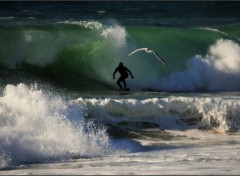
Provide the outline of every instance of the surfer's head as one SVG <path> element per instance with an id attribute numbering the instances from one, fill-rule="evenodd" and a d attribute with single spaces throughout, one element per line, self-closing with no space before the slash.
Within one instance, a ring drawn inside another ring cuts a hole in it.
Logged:
<path id="1" fill-rule="evenodd" d="M 119 66 L 123 66 L 123 63 L 121 62 L 120 61 Z"/>

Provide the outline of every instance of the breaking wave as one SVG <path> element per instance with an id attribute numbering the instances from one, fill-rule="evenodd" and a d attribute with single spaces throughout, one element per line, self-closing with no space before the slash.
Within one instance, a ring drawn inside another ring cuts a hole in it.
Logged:
<path id="1" fill-rule="evenodd" d="M 134 90 L 180 91 L 204 91 L 219 90 L 223 91 L 234 90 L 239 90 L 240 86 L 238 69 L 240 55 L 239 52 L 239 26 L 224 26 L 217 28 L 184 28 L 133 26 L 122 26 L 115 21 L 111 20 L 104 23 L 97 21 L 63 21 L 52 24 L 33 25 L 28 24 L 17 26 L 4 26 L 0 27 L 0 42 L 2 47 L 0 49 L 0 63 L 2 72 L 9 71 L 18 71 L 15 77 L 16 80 L 22 74 L 36 75 L 51 82 L 55 82 L 69 88 L 77 88 L 78 90 L 101 89 L 107 90 L 115 88 L 116 84 L 112 78 L 112 72 L 121 60 L 131 70 L 135 76 L 134 80 L 128 81 L 129 86 Z M 128 57 L 129 53 L 139 47 L 149 47 L 158 52 L 161 56 L 165 58 L 168 66 L 164 68 L 153 55 L 142 52 L 136 54 Z"/>

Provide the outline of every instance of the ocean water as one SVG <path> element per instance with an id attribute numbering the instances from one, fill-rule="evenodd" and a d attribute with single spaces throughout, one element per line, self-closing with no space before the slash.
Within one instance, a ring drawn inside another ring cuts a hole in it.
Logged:
<path id="1" fill-rule="evenodd" d="M 80 1 L 66 2 L 62 1 L 42 2 L 2 2 L 0 7 L 0 175 L 34 174 L 81 174 L 85 175 L 134 174 L 154 175 L 158 174 L 209 175 L 239 175 L 240 151 L 240 17 L 239 12 L 240 2 L 236 1 L 155 1 L 131 2 Z M 135 78 L 127 78 L 127 84 L 131 91 L 119 93 L 116 81 L 111 77 L 119 62 L 123 62 L 131 71 Z M 162 65 L 156 57 L 143 51 L 128 56 L 134 49 L 149 47 L 166 60 L 167 66 Z"/>

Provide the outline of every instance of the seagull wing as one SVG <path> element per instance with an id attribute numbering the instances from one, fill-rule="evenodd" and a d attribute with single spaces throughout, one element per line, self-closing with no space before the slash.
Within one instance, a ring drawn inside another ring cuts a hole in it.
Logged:
<path id="1" fill-rule="evenodd" d="M 164 60 L 161 56 L 157 55 L 159 54 L 155 52 L 152 53 L 160 60 L 163 65 L 167 66 L 166 62 Z"/>
<path id="2" fill-rule="evenodd" d="M 159 53 L 154 52 L 152 49 L 148 48 L 140 48 L 135 50 L 129 54 L 127 55 L 129 56 L 139 51 L 144 51 L 148 53 L 152 53 L 156 56 L 159 61 L 160 59 L 160 61 L 163 65 L 167 66 L 167 65 L 163 58 L 159 55 L 157 54 Z"/>
<path id="3" fill-rule="evenodd" d="M 149 48 L 140 48 L 138 49 L 137 49 L 129 54 L 127 55 L 129 56 L 135 53 L 136 52 L 144 50 L 145 51 Z"/>

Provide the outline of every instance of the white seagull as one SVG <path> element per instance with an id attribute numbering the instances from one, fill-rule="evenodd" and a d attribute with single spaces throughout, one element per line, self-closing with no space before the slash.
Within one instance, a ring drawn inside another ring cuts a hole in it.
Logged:
<path id="1" fill-rule="evenodd" d="M 149 48 L 141 48 L 137 49 L 128 55 L 129 56 L 135 53 L 136 52 L 140 51 L 144 51 L 148 53 L 153 53 L 157 58 L 158 59 L 160 60 L 163 65 L 167 66 L 167 65 L 163 58 L 158 55 L 158 53 L 157 53 L 151 49 Z"/>

